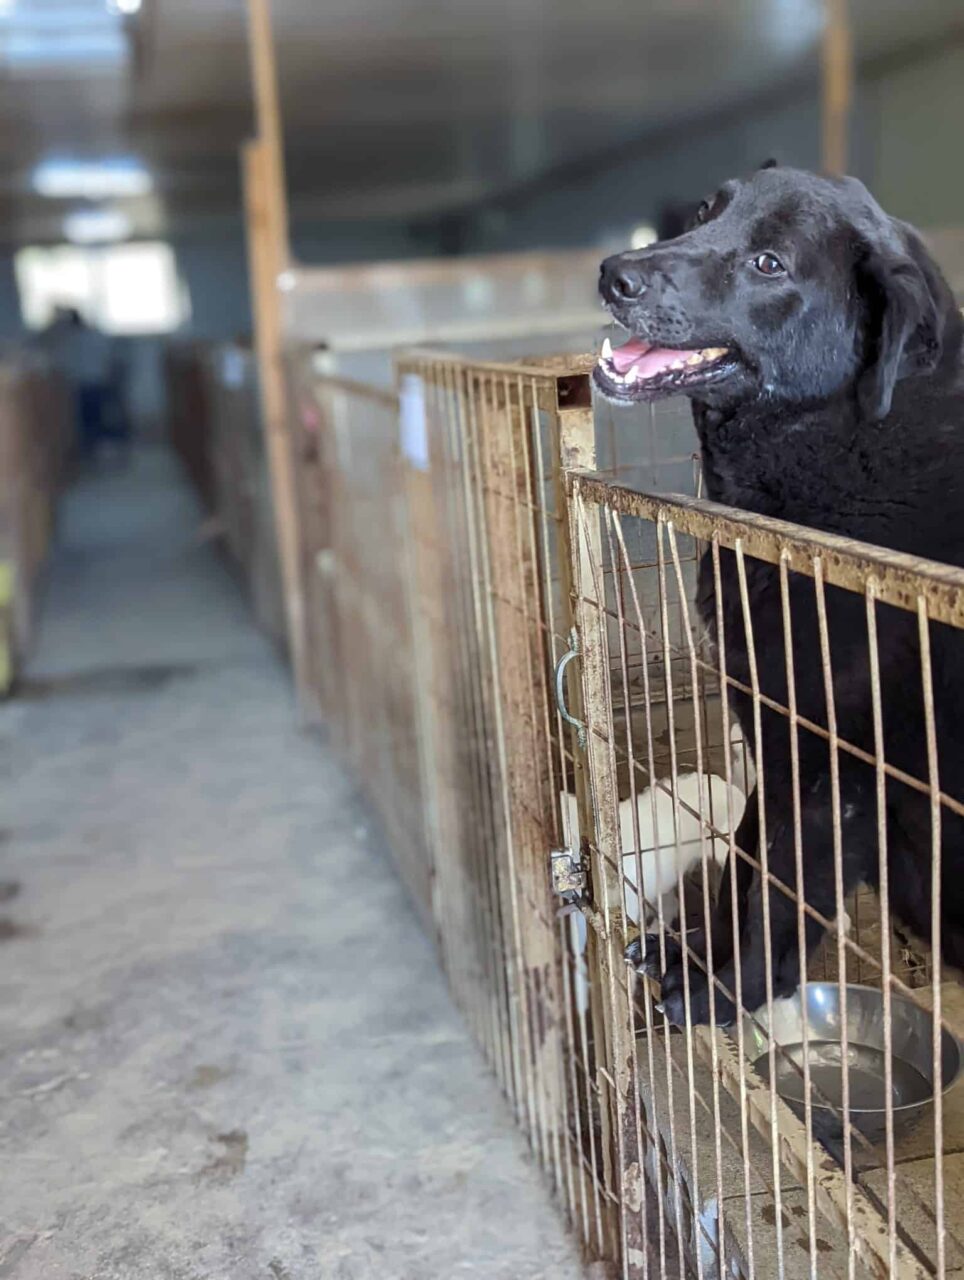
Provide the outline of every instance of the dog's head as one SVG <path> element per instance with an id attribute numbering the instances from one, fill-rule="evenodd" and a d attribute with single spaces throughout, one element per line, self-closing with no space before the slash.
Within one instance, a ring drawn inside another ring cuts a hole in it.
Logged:
<path id="1" fill-rule="evenodd" d="M 897 380 L 933 370 L 939 364 L 946 322 L 956 315 L 952 294 L 913 229 L 887 216 L 858 180 L 826 178 L 769 164 L 746 180 L 729 181 L 701 205 L 695 226 L 680 237 L 605 260 L 599 288 L 612 315 L 633 337 L 614 351 L 607 341 L 595 372 L 595 383 L 607 398 L 622 403 L 684 393 L 709 404 L 725 406 L 765 397 L 792 403 L 818 402 L 852 388 L 863 417 L 878 421 L 888 414 Z"/>

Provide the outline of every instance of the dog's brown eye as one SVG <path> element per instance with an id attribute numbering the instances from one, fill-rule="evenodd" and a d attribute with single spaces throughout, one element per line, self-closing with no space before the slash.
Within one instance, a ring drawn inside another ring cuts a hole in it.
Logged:
<path id="1" fill-rule="evenodd" d="M 771 277 L 777 276 L 785 274 L 785 268 L 778 258 L 771 253 L 762 253 L 753 260 L 753 265 L 761 274 Z"/>

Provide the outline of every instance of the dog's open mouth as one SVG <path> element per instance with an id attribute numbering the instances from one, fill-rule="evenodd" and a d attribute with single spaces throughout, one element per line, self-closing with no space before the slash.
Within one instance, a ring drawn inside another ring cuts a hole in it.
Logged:
<path id="1" fill-rule="evenodd" d="M 638 338 L 631 338 L 627 343 L 614 349 L 606 339 L 593 375 L 595 383 L 607 398 L 618 400 L 643 400 L 672 394 L 705 384 L 731 370 L 735 361 L 734 353 L 728 348 L 719 346 L 691 349 L 672 349 L 659 347 Z"/>

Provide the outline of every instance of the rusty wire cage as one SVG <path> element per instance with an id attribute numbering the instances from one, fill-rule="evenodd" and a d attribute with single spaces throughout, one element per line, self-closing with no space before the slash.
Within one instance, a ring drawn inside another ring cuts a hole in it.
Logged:
<path id="1" fill-rule="evenodd" d="M 901 613 L 912 633 L 905 679 L 919 684 L 924 746 L 939 747 L 939 705 L 928 683 L 932 628 L 953 631 L 964 619 L 964 574 L 704 503 L 688 410 L 678 401 L 623 417 L 591 405 L 585 359 L 543 359 L 497 364 L 428 351 L 398 357 L 394 392 L 330 376 L 298 392 L 303 437 L 302 524 L 315 530 L 305 547 L 318 703 L 384 818 L 401 870 L 438 942 L 452 988 L 589 1255 L 626 1277 L 949 1276 L 964 1265 L 951 1201 L 964 1142 L 964 1112 L 941 1089 L 955 1073 L 957 986 L 943 981 L 938 939 L 895 931 L 885 857 L 876 894 L 843 876 L 853 761 L 870 780 L 873 841 L 888 838 L 878 807 L 896 785 L 922 798 L 929 851 L 939 866 L 941 813 L 960 814 L 960 798 L 942 791 L 933 748 L 918 773 L 885 753 L 887 682 L 877 671 L 875 632 Z M 760 898 L 791 940 L 826 929 L 823 945 L 807 944 L 790 986 L 833 993 L 841 1010 L 877 993 L 885 1092 L 877 1131 L 868 1136 L 857 1098 L 862 1044 L 844 1019 L 835 1073 L 807 1033 L 807 1002 L 785 996 L 770 970 L 746 1008 L 722 962 L 711 989 L 735 997 L 738 1015 L 678 1030 L 659 1010 L 666 993 L 625 965 L 624 948 L 642 933 L 663 962 L 679 943 L 687 1002 L 713 964 L 689 935 L 727 902 L 726 865 L 745 865 L 775 887 Z M 769 846 L 747 838 L 746 813 L 774 824 L 788 813 L 793 855 L 805 850 L 799 745 L 807 736 L 822 744 L 833 893 L 812 904 Z M 833 609 L 842 594 L 863 629 L 871 734 L 851 740 L 834 665 Z M 772 573 L 791 673 L 781 690 L 762 684 L 754 655 L 756 597 L 740 585 L 756 571 Z M 911 1107 L 919 1123 L 908 1131 L 892 1085 L 906 1064 L 895 1048 L 897 1007 L 926 1029 L 920 1065 L 934 1098 Z M 783 812 L 758 799 L 775 766 L 760 734 L 776 720 L 794 746 Z M 742 627 L 727 646 L 713 645 L 705 607 L 716 591 L 729 592 Z M 793 675 L 818 664 L 823 712 L 795 700 Z M 794 646 L 796 629 L 810 641 L 807 655 Z"/>
<path id="2" fill-rule="evenodd" d="M 330 373 L 319 377 L 305 356 L 290 362 L 295 420 L 291 433 L 297 453 L 302 586 L 307 635 L 310 713 L 328 726 L 390 834 L 398 867 L 425 921 L 431 925 L 431 868 L 426 834 L 416 698 L 414 636 L 409 587 L 408 519 L 402 462 L 398 446 L 399 401 L 396 393 Z"/>
<path id="3" fill-rule="evenodd" d="M 592 904 L 585 914 L 606 956 L 618 1074 L 614 1091 L 622 1173 L 620 1205 L 624 1265 L 649 1225 L 638 1274 L 665 1275 L 668 1243 L 697 1276 L 916 1276 L 953 1274 L 964 1260 L 949 1194 L 958 1147 L 956 1094 L 942 1095 L 959 1069 L 959 1047 L 940 1016 L 955 1009 L 960 989 L 941 974 L 942 837 L 959 819 L 962 797 L 941 789 L 940 745 L 953 741 L 938 694 L 964 613 L 964 573 L 691 499 L 650 495 L 608 478 L 571 479 L 589 771 L 593 787 Z M 893 815 L 916 824 L 925 897 L 938 906 L 915 922 L 924 938 L 896 936 L 890 912 L 909 839 Z M 653 975 L 680 958 L 683 1033 L 662 1016 L 668 990 L 620 966 L 623 949 L 646 918 Z M 717 912 L 739 913 L 740 943 L 728 951 L 714 912 L 714 882 L 721 856 L 755 877 L 748 898 L 737 898 L 738 875 L 715 887 Z M 848 897 L 858 839 L 872 854 L 880 896 Z M 884 628 L 903 639 L 901 672 L 886 669 L 878 638 Z M 899 751 L 894 716 L 906 716 L 916 708 L 915 754 Z M 767 645 L 781 656 L 782 681 L 761 658 Z M 817 879 L 817 857 L 831 874 Z"/>

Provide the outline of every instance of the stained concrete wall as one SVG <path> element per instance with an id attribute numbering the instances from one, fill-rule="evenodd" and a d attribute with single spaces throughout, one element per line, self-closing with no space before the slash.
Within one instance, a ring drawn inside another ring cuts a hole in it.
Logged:
<path id="1" fill-rule="evenodd" d="M 820 167 L 820 108 L 816 85 L 715 120 L 703 120 L 657 138 L 643 139 L 601 167 L 590 159 L 580 172 L 548 179 L 463 216 L 459 242 L 465 252 L 503 251 L 526 248 L 601 245 L 623 241 L 636 224 L 655 221 L 661 203 L 700 198 L 726 178 L 754 167 L 771 155 L 785 163 L 813 169 Z M 960 119 L 964 111 L 964 46 L 957 43 L 905 64 L 878 68 L 861 76 L 856 89 L 850 141 L 850 171 L 864 179 L 889 211 L 929 228 L 964 223 L 964 169 L 958 164 Z"/>

